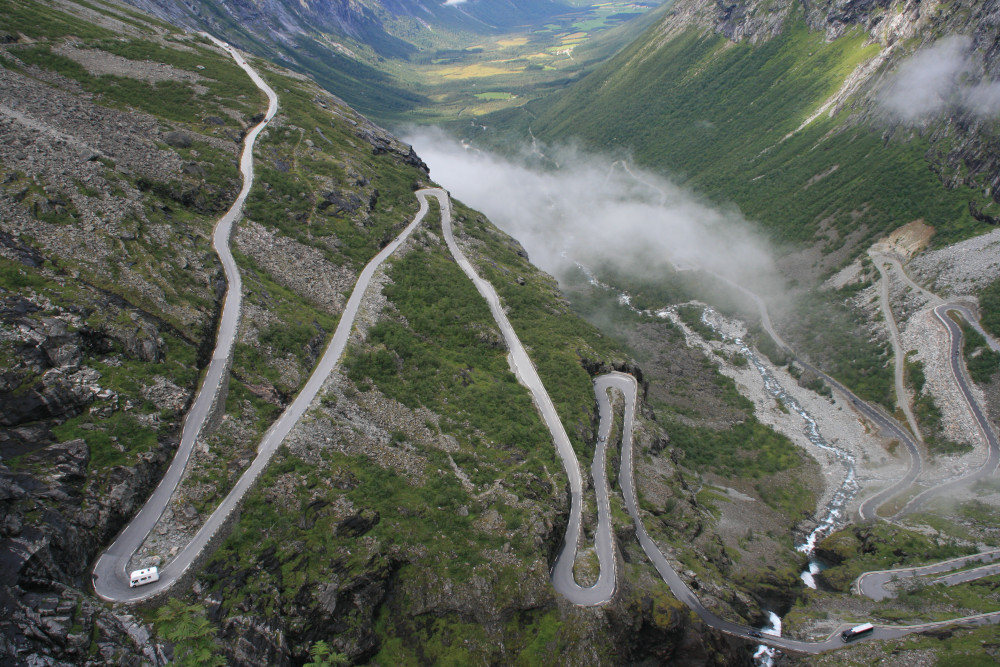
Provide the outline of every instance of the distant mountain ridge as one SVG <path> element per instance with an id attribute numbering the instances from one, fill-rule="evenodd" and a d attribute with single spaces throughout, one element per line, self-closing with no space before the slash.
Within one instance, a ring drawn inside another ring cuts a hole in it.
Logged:
<path id="1" fill-rule="evenodd" d="M 339 94 L 347 102 L 364 113 L 377 115 L 384 119 L 399 116 L 425 100 L 410 90 L 377 67 L 383 59 L 405 59 L 417 50 L 414 41 L 441 33 L 490 34 L 507 28 L 569 11 L 571 7 L 549 0 L 472 0 L 451 4 L 438 0 L 221 0 L 126 0 L 132 5 L 170 23 L 194 30 L 206 30 L 252 52 L 313 76 L 324 87 Z"/>
<path id="2" fill-rule="evenodd" d="M 568 6 L 549 0 L 468 0 L 458 3 L 449 3 L 439 0 L 319 0 L 296 2 L 277 0 L 222 0 L 218 2 L 200 2 L 196 0 L 134 0 L 130 4 L 182 25 L 196 26 L 214 14 L 222 13 L 242 22 L 243 27 L 255 32 L 263 39 L 288 40 L 296 34 L 315 34 L 319 32 L 329 32 L 356 39 L 385 57 L 399 55 L 399 51 L 413 50 L 398 35 L 419 26 L 428 29 L 443 29 L 485 33 L 567 11 Z"/>

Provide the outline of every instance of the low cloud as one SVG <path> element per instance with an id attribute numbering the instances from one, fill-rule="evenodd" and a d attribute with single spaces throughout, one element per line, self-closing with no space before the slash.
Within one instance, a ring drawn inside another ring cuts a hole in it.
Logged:
<path id="1" fill-rule="evenodd" d="M 555 170 L 528 165 L 530 161 L 509 159 L 470 148 L 437 131 L 421 131 L 407 138 L 430 167 L 432 177 L 461 201 L 481 211 L 524 245 L 534 264 L 558 277 L 577 262 L 593 267 L 612 262 L 618 270 L 641 276 L 672 265 L 684 268 L 704 268 L 738 281 L 773 276 L 773 262 L 767 246 L 736 210 L 725 211 L 711 205 L 666 180 L 623 163 L 574 150 L 548 151 L 548 159 L 562 166 Z"/>
<path id="2" fill-rule="evenodd" d="M 891 116 L 908 123 L 915 123 L 935 117 L 950 109 L 961 109 L 983 117 L 1000 114 L 1000 84 L 986 81 L 973 81 L 982 68 L 981 56 L 975 53 L 971 38 L 964 36 L 950 36 L 920 50 L 903 60 L 895 72 L 888 80 L 878 98 L 879 103 Z"/>

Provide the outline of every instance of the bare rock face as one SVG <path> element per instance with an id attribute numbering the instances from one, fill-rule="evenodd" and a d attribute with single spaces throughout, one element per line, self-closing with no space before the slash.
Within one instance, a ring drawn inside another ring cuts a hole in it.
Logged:
<path id="1" fill-rule="evenodd" d="M 143 498 L 156 482 L 168 452 L 162 450 L 121 474 L 110 495 L 101 495 L 86 487 L 90 450 L 82 439 L 46 445 L 21 458 L 18 468 L 29 472 L 14 471 L 0 463 L 0 512 L 4 516 L 0 531 L 0 642 L 6 643 L 6 654 L 18 664 L 30 656 L 36 660 L 47 657 L 51 664 L 77 664 L 96 651 L 104 661 L 125 665 L 166 664 L 160 649 L 150 642 L 150 632 L 131 621 L 120 619 L 83 593 L 89 566 L 98 549 L 115 534 L 133 508 L 128 503 L 118 504 L 124 497 Z M 32 513 L 42 513 L 43 523 L 29 518 Z"/>
<path id="2" fill-rule="evenodd" d="M 135 456 L 128 465 L 95 468 L 94 451 L 82 436 L 59 441 L 54 432 L 69 420 L 87 413 L 110 416 L 133 408 L 140 396 L 129 398 L 107 388 L 94 363 L 121 364 L 121 358 L 149 363 L 161 356 L 161 343 L 156 322 L 124 307 L 123 301 L 80 289 L 78 303 L 71 308 L 62 308 L 36 293 L 0 292 L 0 338 L 11 362 L 0 373 L 0 648 L 17 665 L 30 658 L 52 664 L 82 664 L 89 659 L 123 665 L 164 664 L 165 660 L 142 625 L 114 615 L 85 594 L 90 566 L 98 551 L 109 542 L 155 486 L 175 446 L 170 435 Z M 191 394 L 161 378 L 148 395 L 162 410 L 179 411 Z M 113 430 L 88 422 L 83 432 L 124 451 Z M 101 308 L 106 313 L 132 313 L 128 317 L 109 317 L 99 329 L 87 323 L 87 315 Z M 25 265 L 41 265 L 42 255 L 36 251 L 15 253 Z M 5 245 L 19 250 L 16 241 Z"/>
<path id="3" fill-rule="evenodd" d="M 16 597 L 8 596 L 5 589 L 0 601 L 5 613 L 0 625 L 0 653 L 13 662 L 4 664 L 43 664 L 47 665 L 112 664 L 134 667 L 149 665 L 156 667 L 168 664 L 162 647 L 150 642 L 149 631 L 129 616 L 116 616 L 82 593 L 69 587 L 57 585 L 54 590 L 41 592 L 24 592 Z"/>
<path id="4" fill-rule="evenodd" d="M 142 393 L 143 397 L 152 402 L 158 410 L 168 410 L 179 414 L 184 408 L 189 398 L 189 392 L 177 386 L 167 379 L 160 376 L 156 376 L 152 385 L 143 387 Z"/>
<path id="5" fill-rule="evenodd" d="M 284 635 L 280 628 L 274 627 L 262 619 L 248 616 L 239 616 L 226 620 L 223 626 L 222 639 L 226 643 L 228 656 L 231 664 L 265 664 L 277 667 L 285 667 L 290 664 L 287 644 L 284 639 Z"/>

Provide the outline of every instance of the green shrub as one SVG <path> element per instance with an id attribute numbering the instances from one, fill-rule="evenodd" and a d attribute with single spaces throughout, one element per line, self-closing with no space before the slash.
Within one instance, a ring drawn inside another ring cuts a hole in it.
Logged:
<path id="1" fill-rule="evenodd" d="M 980 306 L 981 318 L 983 327 L 995 337 L 1000 337 L 1000 278 L 985 288 L 980 294 Z"/>
<path id="2" fill-rule="evenodd" d="M 992 351 L 981 334 L 962 320 L 961 325 L 964 339 L 963 344 L 963 354 L 970 376 L 978 384 L 989 384 L 1000 369 L 1000 353 Z"/>
<path id="3" fill-rule="evenodd" d="M 678 421 L 665 426 L 670 435 L 670 444 L 685 451 L 684 463 L 698 470 L 710 471 L 727 477 L 742 478 L 755 478 L 796 467 L 801 464 L 801 455 L 797 447 L 785 436 L 750 417 L 743 422 L 725 430 L 690 426 Z"/>

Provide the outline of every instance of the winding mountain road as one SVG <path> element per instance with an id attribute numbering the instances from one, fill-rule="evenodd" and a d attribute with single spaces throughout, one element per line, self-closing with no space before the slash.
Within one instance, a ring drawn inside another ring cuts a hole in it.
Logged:
<path id="1" fill-rule="evenodd" d="M 119 534 L 114 543 L 99 557 L 94 569 L 93 580 L 96 593 L 106 600 L 120 601 L 140 599 L 166 588 L 190 564 L 193 554 L 180 553 L 160 581 L 141 589 L 130 589 L 127 568 L 129 560 L 158 521 L 180 481 L 195 443 L 220 394 L 223 383 L 227 378 L 240 317 L 242 298 L 240 273 L 228 246 L 233 224 L 241 217 L 244 204 L 253 184 L 253 147 L 258 136 L 274 116 L 278 108 L 278 96 L 234 48 L 206 33 L 201 33 L 227 52 L 267 96 L 269 103 L 264 119 L 246 134 L 240 165 L 243 181 L 242 189 L 231 207 L 217 223 L 213 233 L 213 246 L 224 268 L 227 285 L 215 348 L 206 373 L 193 404 L 184 421 L 180 443 L 174 458 L 154 492 L 139 512 Z"/>
<path id="2" fill-rule="evenodd" d="M 879 292 L 880 308 L 883 314 L 890 334 L 890 338 L 894 353 L 894 381 L 897 404 L 903 412 L 912 433 L 922 442 L 923 438 L 916 420 L 905 384 L 904 374 L 905 366 L 905 354 L 903 350 L 897 325 L 891 308 L 889 291 L 890 283 L 890 278 L 885 268 L 884 262 L 877 256 L 871 256 L 880 275 L 880 287 Z"/>
<path id="3" fill-rule="evenodd" d="M 595 533 L 595 547 L 600 565 L 598 579 L 592 587 L 581 587 L 576 583 L 573 572 L 581 530 L 582 516 L 582 477 L 577 457 L 552 401 L 528 355 L 507 318 L 498 295 L 492 285 L 480 277 L 457 244 L 453 236 L 450 199 L 444 191 L 435 191 L 441 206 L 443 234 L 450 252 L 487 302 L 509 350 L 511 364 L 520 383 L 529 389 L 533 400 L 551 434 L 569 481 L 571 500 L 569 521 L 564 543 L 551 573 L 551 580 L 556 590 L 576 605 L 597 605 L 611 600 L 616 588 L 616 576 L 614 542 L 611 535 L 609 498 L 604 451 L 607 440 L 599 442 L 592 469 L 598 504 L 598 522 Z"/>
<path id="4" fill-rule="evenodd" d="M 183 439 L 187 446 L 180 447 L 164 478 L 146 504 L 95 563 L 92 579 L 96 594 L 107 601 L 136 602 L 154 597 L 177 582 L 205 549 L 253 485 L 291 429 L 302 416 L 343 353 L 365 291 L 376 270 L 421 223 L 429 209 L 428 197 L 434 196 L 440 204 L 443 232 L 450 252 L 487 302 L 509 349 L 512 367 L 521 383 L 528 388 L 552 437 L 569 478 L 571 497 L 570 521 L 564 546 L 551 575 L 554 587 L 576 605 L 596 605 L 610 600 L 616 589 L 614 542 L 611 536 L 607 478 L 603 453 L 596 455 L 593 470 L 598 503 L 598 521 L 595 544 L 600 566 L 598 580 L 592 587 L 581 587 L 574 581 L 573 570 L 581 527 L 583 482 L 577 458 L 554 406 L 531 361 L 508 320 L 495 289 L 478 275 L 455 241 L 452 229 L 450 198 L 445 190 L 427 189 L 415 192 L 421 204 L 415 219 L 363 269 L 342 314 L 332 340 L 302 390 L 262 438 L 256 458 L 190 542 L 172 560 L 160 569 L 160 580 L 134 589 L 129 586 L 128 563 L 159 519 L 182 478 L 191 450 L 221 385 L 231 356 L 240 309 L 240 276 L 227 245 L 232 224 L 238 218 L 253 181 L 252 151 L 255 138 L 277 110 L 277 97 L 234 50 L 212 38 L 228 51 L 265 91 L 271 101 L 265 121 L 247 135 L 241 167 L 245 182 L 239 198 L 216 226 L 216 248 L 226 269 L 229 286 L 213 362 L 185 423 Z"/>
<path id="5" fill-rule="evenodd" d="M 881 408 L 861 399 L 845 386 L 816 367 L 798 357 L 794 350 L 774 329 L 766 303 L 758 294 L 720 274 L 712 274 L 744 294 L 755 303 L 764 329 L 779 347 L 805 369 L 810 371 L 847 399 L 854 410 L 861 414 L 890 437 L 898 439 L 906 447 L 910 460 L 907 472 L 900 480 L 865 500 L 859 507 L 858 512 L 861 520 L 876 519 L 878 507 L 912 485 L 922 472 L 923 464 L 920 448 L 910 432 L 904 428 Z"/>
<path id="6" fill-rule="evenodd" d="M 964 358 L 962 352 L 963 334 L 960 326 L 948 314 L 952 312 L 959 312 L 967 321 L 972 322 L 971 314 L 966 308 L 952 304 L 944 304 L 936 307 L 933 311 L 936 317 L 949 332 L 949 363 L 953 377 L 963 396 L 970 412 L 979 429 L 986 446 L 986 453 L 983 463 L 976 469 L 955 479 L 943 482 L 922 492 L 909 501 L 901 512 L 912 512 L 933 498 L 994 475 L 1000 465 L 1000 446 L 996 434 L 971 390 L 964 366 Z"/>
<path id="7" fill-rule="evenodd" d="M 569 523 L 563 547 L 550 574 L 554 588 L 575 605 L 595 605 L 610 601 L 617 589 L 614 541 L 611 526 L 605 451 L 613 421 L 609 391 L 619 391 L 625 399 L 620 480 L 626 508 L 634 522 L 637 540 L 675 596 L 696 613 L 710 627 L 755 643 L 765 643 L 785 651 L 813 654 L 844 647 L 837 633 L 850 626 L 846 624 L 824 641 L 810 642 L 774 636 L 751 637 L 754 628 L 722 619 L 707 609 L 671 566 L 644 527 L 634 484 L 633 434 L 638 395 L 637 381 L 631 376 L 615 372 L 595 379 L 595 392 L 601 418 L 592 472 L 598 508 L 595 546 L 601 567 L 596 584 L 587 588 L 577 584 L 572 573 L 581 532 L 583 480 L 576 454 L 550 397 L 504 311 L 500 298 L 491 284 L 480 277 L 453 237 L 450 195 L 440 188 L 416 191 L 421 208 L 407 227 L 366 265 L 359 276 L 330 343 L 302 390 L 262 438 L 255 459 L 188 545 L 160 570 L 160 581 L 138 588 L 130 588 L 127 567 L 131 558 L 160 517 L 181 478 L 193 446 L 225 378 L 238 325 L 241 304 L 239 272 L 227 246 L 232 226 L 239 217 L 253 181 L 253 148 L 255 140 L 278 109 L 278 97 L 234 49 L 212 37 L 217 44 L 227 50 L 270 99 L 266 118 L 247 135 L 240 164 L 244 179 L 243 189 L 231 208 L 217 224 L 213 240 L 229 281 L 216 347 L 209 369 L 185 422 L 181 446 L 162 481 L 144 507 L 97 560 L 93 575 L 94 590 L 106 601 L 135 602 L 153 597 L 176 583 L 207 546 L 255 482 L 294 425 L 298 422 L 343 354 L 365 291 L 376 271 L 426 217 L 431 196 L 440 203 L 442 230 L 448 249 L 487 303 L 509 349 L 511 365 L 519 381 L 528 388 L 566 470 L 571 498 Z M 915 462 L 905 479 L 865 502 L 872 517 L 879 504 L 919 474 L 920 460 L 914 444 L 894 420 L 861 400 L 834 379 L 799 361 L 847 397 L 858 411 L 909 445 Z M 869 638 L 888 639 L 955 623 L 1000 622 L 1000 612 L 959 619 L 904 627 L 878 627 Z M 765 304 L 756 294 L 737 286 L 757 302 L 765 329 L 785 351 L 794 354 L 772 328 Z M 858 583 L 858 590 L 878 591 L 881 573 L 866 573 Z M 957 307 L 944 305 L 935 311 L 952 333 L 953 351 L 959 340 L 944 313 Z M 995 470 L 1000 459 L 991 453 L 989 473 Z M 953 371 L 960 372 L 953 360 Z"/>
<path id="8" fill-rule="evenodd" d="M 160 580 L 138 588 L 129 588 L 127 565 L 131 556 L 140 545 L 156 521 L 138 523 L 149 503 L 126 528 L 112 546 L 99 559 L 94 569 L 93 581 L 96 593 L 107 601 L 136 602 L 155 596 L 175 583 L 198 557 L 253 485 L 292 428 L 302 416 L 343 354 L 366 289 L 377 269 L 406 239 L 422 221 L 429 209 L 426 195 L 444 192 L 437 190 L 423 190 L 416 193 L 420 201 L 420 208 L 413 221 L 389 244 L 365 266 L 360 275 L 342 314 L 336 330 L 323 355 L 301 391 L 261 439 L 256 457 L 224 499 L 208 518 L 192 540 L 160 571 Z M 169 490 L 171 494 L 176 487 L 179 478 Z"/>
<path id="9" fill-rule="evenodd" d="M 241 282 L 239 272 L 228 246 L 232 226 L 242 213 L 242 208 L 253 183 L 253 147 L 257 137 L 277 111 L 278 99 L 274 92 L 233 48 L 210 35 L 205 35 L 228 52 L 268 96 L 269 106 L 264 120 L 246 135 L 240 164 L 244 180 L 242 191 L 230 209 L 217 224 L 214 234 L 214 246 L 225 268 L 228 285 L 215 351 L 206 376 L 184 424 L 181 444 L 165 475 L 148 501 L 95 563 L 92 579 L 96 594 L 105 600 L 119 602 L 135 602 L 148 599 L 169 588 L 180 579 L 239 505 L 287 435 L 304 413 L 343 354 L 365 291 L 376 270 L 406 239 L 422 221 L 429 209 L 427 198 L 429 193 L 446 200 L 447 194 L 440 190 L 423 190 L 416 193 L 421 205 L 412 222 L 364 267 L 342 313 L 336 330 L 324 353 L 301 391 L 263 436 L 256 457 L 224 499 L 207 519 L 191 541 L 168 563 L 160 569 L 160 580 L 134 589 L 129 586 L 128 562 L 158 521 L 181 480 L 195 441 L 208 415 L 225 378 L 232 353 L 241 307 Z"/>
<path id="10" fill-rule="evenodd" d="M 889 570 L 870 571 L 861 575 L 854 581 L 854 589 L 858 594 L 877 601 L 894 597 L 884 586 L 891 581 L 939 574 L 965 567 L 972 563 L 992 563 L 1000 558 L 1000 549 L 977 554 L 955 558 L 927 565 Z M 939 578 L 930 583 L 942 583 L 953 585 L 996 573 L 998 565 L 990 565 L 983 568 L 968 570 Z"/>
<path id="11" fill-rule="evenodd" d="M 957 312 L 984 337 L 992 350 L 1000 352 L 1000 342 L 984 331 L 977 318 L 964 303 L 944 303 L 942 299 L 912 280 L 895 254 L 872 252 L 872 258 L 881 275 L 881 306 L 892 336 L 896 364 L 894 374 L 898 402 L 903 409 L 912 433 L 881 408 L 861 399 L 839 382 L 798 357 L 793 349 L 778 334 L 773 327 L 766 304 L 759 295 L 740 284 L 712 271 L 708 272 L 743 293 L 756 304 L 763 327 L 777 345 L 801 365 L 821 378 L 836 391 L 847 398 L 854 409 L 874 424 L 888 436 L 899 440 L 906 448 L 911 462 L 905 475 L 887 488 L 881 490 L 861 503 L 857 512 L 862 520 L 878 519 L 878 509 L 885 503 L 913 486 L 923 472 L 923 457 L 918 442 L 920 431 L 908 402 L 903 384 L 903 352 L 899 343 L 898 330 L 888 302 L 889 277 L 886 266 L 895 271 L 910 288 L 921 293 L 933 303 L 944 304 L 935 308 L 935 313 L 950 333 L 951 369 L 987 444 L 988 454 L 982 466 L 972 473 L 953 480 L 947 480 L 922 492 L 907 502 L 897 515 L 911 512 L 931 498 L 994 473 L 1000 463 L 1000 449 L 997 445 L 997 437 L 971 392 L 961 364 L 960 343 L 961 330 L 953 321 L 943 315 L 941 309 Z M 666 202 L 666 193 L 654 184 L 648 182 L 632 171 L 626 161 L 616 161 L 611 166 L 611 171 L 618 165 L 635 180 L 661 195 L 661 204 Z"/>
<path id="12" fill-rule="evenodd" d="M 964 303 L 946 301 L 915 282 L 908 274 L 897 256 L 891 254 L 871 253 L 872 258 L 879 270 L 882 278 L 882 308 L 894 336 L 893 340 L 896 356 L 897 394 L 899 390 L 899 378 L 902 372 L 901 353 L 893 317 L 888 302 L 888 267 L 911 289 L 918 292 L 931 302 L 935 316 L 948 333 L 949 339 L 948 357 L 952 375 L 981 434 L 986 450 L 983 462 L 978 468 L 952 479 L 941 481 L 919 493 L 907 502 L 897 515 L 913 512 L 930 500 L 934 498 L 995 474 L 1000 464 L 1000 443 L 982 408 L 972 392 L 964 366 L 962 351 L 963 334 L 961 328 L 948 313 L 956 313 L 983 335 L 992 349 L 1000 351 L 1000 344 L 982 329 L 977 317 Z M 906 400 L 900 397 L 901 404 Z"/>
<path id="13" fill-rule="evenodd" d="M 619 372 L 597 377 L 594 382 L 600 417 L 599 438 L 606 440 L 613 420 L 609 390 L 619 390 L 624 397 L 625 405 L 621 448 L 622 456 L 619 476 L 626 507 L 633 520 L 638 542 L 675 597 L 697 614 L 708 626 L 725 633 L 758 644 L 766 644 L 786 652 L 816 654 L 873 639 L 895 639 L 910 634 L 956 624 L 980 625 L 990 623 L 1000 623 L 1000 611 L 947 620 L 907 626 L 877 626 L 871 635 L 853 640 L 848 645 L 840 637 L 840 633 L 854 624 L 843 624 L 825 640 L 806 641 L 774 636 L 764 633 L 760 636 L 751 635 L 755 628 L 723 619 L 707 609 L 671 566 L 657 545 L 646 531 L 637 502 L 634 484 L 633 445 L 633 428 L 639 387 L 634 377 Z M 876 590 L 879 580 L 883 583 L 889 580 L 893 573 L 889 572 L 885 579 L 880 579 L 881 572 L 872 572 L 861 576 L 868 579 L 864 590 Z M 954 560 L 961 561 L 992 560 L 986 553 Z M 942 572 L 962 566 L 957 564 L 934 571 Z M 994 558 L 1000 558 L 999 549 Z"/>

